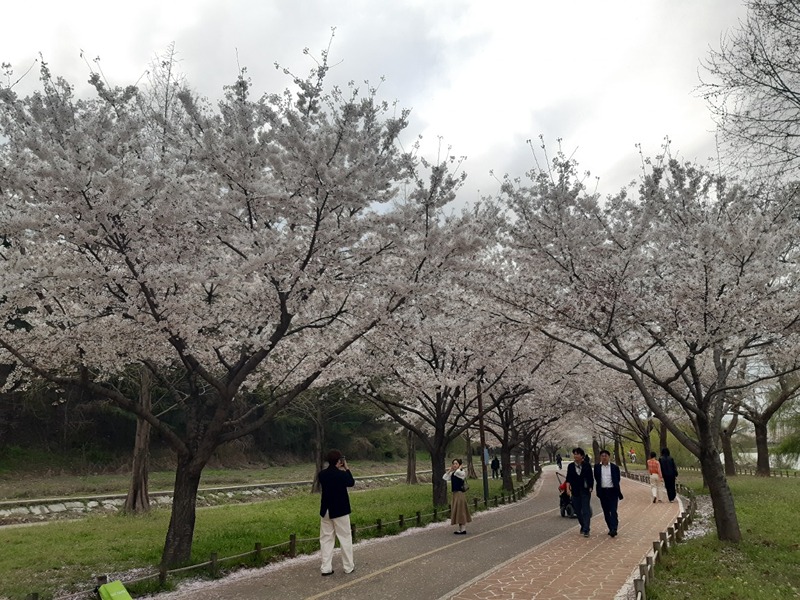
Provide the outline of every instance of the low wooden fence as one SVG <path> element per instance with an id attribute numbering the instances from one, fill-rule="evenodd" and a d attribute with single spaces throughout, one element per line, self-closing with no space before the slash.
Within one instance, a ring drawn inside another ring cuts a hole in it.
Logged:
<path id="1" fill-rule="evenodd" d="M 694 491 L 690 488 L 682 484 L 677 484 L 676 488 L 679 493 L 688 500 L 688 504 L 676 519 L 675 523 L 664 532 L 660 532 L 658 540 L 653 541 L 653 549 L 639 565 L 639 576 L 635 578 L 633 582 L 636 600 L 646 600 L 646 586 L 654 577 L 655 566 L 669 549 L 682 540 L 695 515 L 697 506 Z M 623 473 L 623 476 L 636 481 L 649 484 L 649 475 L 637 473 Z"/>
<path id="2" fill-rule="evenodd" d="M 170 576 L 180 575 L 195 571 L 204 571 L 213 578 L 219 577 L 224 563 L 237 562 L 241 565 L 252 566 L 261 566 L 272 560 L 295 557 L 299 554 L 307 554 L 319 549 L 319 538 L 297 538 L 296 534 L 291 534 L 288 541 L 265 547 L 257 541 L 253 549 L 231 556 L 219 557 L 217 552 L 212 552 L 207 561 L 183 567 L 172 569 L 162 568 L 142 576 L 124 580 L 123 584 L 128 587 L 149 581 L 157 581 L 159 586 L 164 586 Z M 419 527 L 439 521 L 450 516 L 450 509 L 440 509 L 434 508 L 432 512 L 423 514 L 420 510 L 408 519 L 406 515 L 401 515 L 395 520 L 378 519 L 374 525 L 357 527 L 352 525 L 352 537 L 354 542 L 360 537 L 378 537 L 391 533 L 395 526 L 401 531 L 409 527 Z M 507 494 L 504 492 L 489 499 L 473 498 L 473 508 L 475 512 L 517 501 L 525 497 L 538 479 L 538 472 L 533 477 Z M 96 596 L 96 587 L 107 581 L 103 575 L 97 579 L 92 588 L 67 595 L 56 596 L 53 600 L 81 600 Z M 30 593 L 25 600 L 39 600 L 39 593 Z"/>

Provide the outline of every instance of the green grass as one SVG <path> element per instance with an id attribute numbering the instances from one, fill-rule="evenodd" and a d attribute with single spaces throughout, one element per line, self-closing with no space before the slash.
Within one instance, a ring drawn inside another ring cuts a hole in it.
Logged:
<path id="1" fill-rule="evenodd" d="M 739 544 L 719 542 L 714 532 L 704 537 L 681 543 L 667 553 L 657 567 L 654 581 L 647 589 L 648 598 L 655 600 L 682 600 L 686 598 L 740 600 L 788 600 L 800 597 L 800 540 L 796 507 L 797 499 L 800 494 L 800 478 L 774 478 L 766 479 L 749 476 L 729 477 L 729 483 L 734 496 L 742 538 Z M 681 481 L 700 491 L 698 476 L 681 476 Z"/>
<path id="2" fill-rule="evenodd" d="M 155 570 L 160 558 L 169 518 L 168 509 L 154 509 L 150 514 L 137 516 L 115 515 L 91 515 L 79 520 L 51 522 L 43 525 L 0 530 L 0 598 L 23 599 L 31 592 L 39 592 L 41 600 L 46 600 L 54 595 L 87 589 L 97 574 L 118 574 L 134 569 Z M 259 542 L 265 547 L 288 542 L 290 534 L 296 534 L 298 540 L 309 539 L 313 541 L 298 544 L 299 551 L 312 552 L 318 549 L 319 519 L 319 496 L 300 492 L 292 497 L 251 504 L 240 504 L 198 509 L 191 564 L 207 561 L 212 552 L 217 552 L 220 558 L 248 552 Z M 361 538 L 379 535 L 374 526 L 379 518 L 386 524 L 404 514 L 406 526 L 413 525 L 416 511 L 432 513 L 431 484 L 420 484 L 415 486 L 399 485 L 351 492 L 352 522 L 361 530 L 356 534 Z M 475 480 L 468 493 L 471 506 L 473 497 L 482 498 L 482 485 Z M 500 494 L 500 480 L 490 480 L 490 497 Z M 380 534 L 389 534 L 398 531 L 399 525 L 386 525 Z M 234 568 L 238 563 L 224 562 L 223 567 Z M 240 559 L 239 564 L 253 564 L 247 559 Z M 144 586 L 132 590 L 144 591 Z"/>

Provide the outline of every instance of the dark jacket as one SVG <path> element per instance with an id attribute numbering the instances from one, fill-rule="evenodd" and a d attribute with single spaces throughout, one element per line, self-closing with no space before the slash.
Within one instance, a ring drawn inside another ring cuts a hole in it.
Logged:
<path id="1" fill-rule="evenodd" d="M 322 491 L 321 495 L 320 516 L 324 517 L 327 510 L 329 518 L 335 518 L 350 514 L 351 510 L 347 488 L 354 486 L 355 481 L 349 470 L 340 470 L 334 465 L 327 468 L 321 471 L 318 476 Z"/>
<path id="2" fill-rule="evenodd" d="M 580 495 L 584 493 L 591 494 L 594 484 L 593 470 L 591 464 L 585 459 L 582 464 L 581 474 L 578 475 L 575 462 L 570 463 L 567 468 L 566 478 L 566 482 L 570 484 L 573 495 Z"/>
<path id="3" fill-rule="evenodd" d="M 613 463 L 609 463 L 611 470 L 611 477 L 613 489 L 619 499 L 622 500 L 623 498 L 620 485 L 621 475 L 619 467 Z M 599 463 L 594 466 L 594 476 L 596 484 L 596 492 L 599 498 L 601 493 L 602 479 L 602 465 Z"/>
<path id="4" fill-rule="evenodd" d="M 677 477 L 678 473 L 676 465 L 674 459 L 670 456 L 664 456 L 662 455 L 659 460 L 660 466 L 661 466 L 662 476 L 664 479 Z"/>

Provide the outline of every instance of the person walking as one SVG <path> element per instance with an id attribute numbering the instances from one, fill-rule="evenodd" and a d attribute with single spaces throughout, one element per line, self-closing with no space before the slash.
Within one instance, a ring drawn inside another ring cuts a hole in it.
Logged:
<path id="1" fill-rule="evenodd" d="M 662 502 L 662 487 L 660 484 L 662 477 L 661 468 L 655 452 L 651 452 L 650 457 L 647 461 L 647 466 L 650 478 L 650 484 L 653 497 L 653 503 Z"/>
<path id="2" fill-rule="evenodd" d="M 559 452 L 556 456 L 556 461 L 558 470 L 561 470 L 562 466 L 562 458 Z"/>
<path id="3" fill-rule="evenodd" d="M 496 454 L 490 464 L 492 472 L 492 478 L 499 478 L 500 462 Z"/>
<path id="4" fill-rule="evenodd" d="M 443 479 L 451 482 L 452 493 L 451 514 L 451 525 L 457 525 L 458 529 L 453 534 L 466 535 L 465 524 L 472 521 L 466 499 L 465 486 L 466 472 L 460 467 L 464 462 L 460 459 L 454 459 L 451 464 L 449 470 L 445 472 Z"/>
<path id="5" fill-rule="evenodd" d="M 351 508 L 347 488 L 354 486 L 355 482 L 346 462 L 345 458 L 339 450 L 331 449 L 327 456 L 328 466 L 317 475 L 321 487 L 320 520 L 321 575 L 324 576 L 333 575 L 332 560 L 335 542 L 338 537 L 342 558 L 342 566 L 345 573 L 352 573 L 355 568 L 353 557 L 352 539 L 350 519 Z"/>
<path id="6" fill-rule="evenodd" d="M 620 468 L 615 464 L 610 462 L 610 452 L 604 449 L 599 453 L 600 463 L 594 465 L 594 475 L 596 486 L 596 493 L 600 501 L 606 523 L 609 529 L 608 535 L 615 538 L 618 533 L 619 520 L 618 515 L 618 502 L 623 499 L 620 483 L 621 479 Z"/>
<path id="7" fill-rule="evenodd" d="M 667 496 L 670 503 L 674 501 L 676 497 L 676 479 L 678 475 L 678 471 L 674 459 L 671 457 L 669 449 L 665 447 L 661 451 L 661 457 L 659 458 L 659 462 Z"/>
<path id="8" fill-rule="evenodd" d="M 591 508 L 591 495 L 594 484 L 594 478 L 591 466 L 585 459 L 585 451 L 577 446 L 573 451 L 573 462 L 568 465 L 566 475 L 567 491 L 571 498 L 573 509 L 578 519 L 580 526 L 580 533 L 585 537 L 589 537 L 592 513 Z"/>

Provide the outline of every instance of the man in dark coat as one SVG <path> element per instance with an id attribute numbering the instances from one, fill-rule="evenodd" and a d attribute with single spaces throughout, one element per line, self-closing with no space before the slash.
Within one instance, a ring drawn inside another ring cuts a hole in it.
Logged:
<path id="1" fill-rule="evenodd" d="M 676 497 L 676 480 L 678 473 L 676 465 L 674 460 L 671 456 L 668 448 L 663 448 L 661 451 L 661 455 L 659 462 L 661 467 L 662 475 L 668 498 L 670 503 L 674 501 Z"/>
<path id="2" fill-rule="evenodd" d="M 567 491 L 572 500 L 572 505 L 580 525 L 580 533 L 585 537 L 589 537 L 592 513 L 591 508 L 591 495 L 594 484 L 594 479 L 591 466 L 585 459 L 585 452 L 581 447 L 573 448 L 573 462 L 568 465 L 566 477 Z"/>
<path id="3" fill-rule="evenodd" d="M 337 537 L 341 548 L 342 564 L 345 573 L 351 573 L 354 569 L 350 516 L 351 510 L 347 488 L 354 486 L 355 481 L 347 465 L 345 458 L 339 450 L 331 450 L 327 457 L 328 466 L 317 475 L 321 487 L 320 524 L 320 542 L 322 563 L 321 572 L 323 576 L 333 574 L 332 561 L 335 541 Z"/>
<path id="4" fill-rule="evenodd" d="M 600 450 L 600 463 L 594 466 L 594 475 L 596 486 L 596 492 L 602 507 L 605 520 L 609 530 L 608 535 L 616 537 L 619 523 L 618 514 L 618 502 L 623 499 L 620 484 L 621 477 L 619 468 L 616 464 L 610 463 L 610 455 L 609 450 Z"/>

